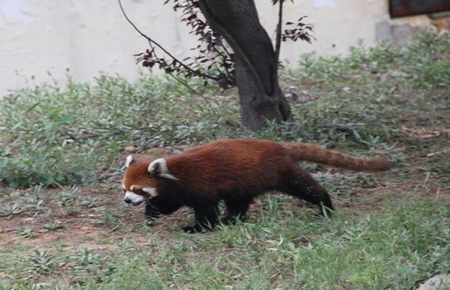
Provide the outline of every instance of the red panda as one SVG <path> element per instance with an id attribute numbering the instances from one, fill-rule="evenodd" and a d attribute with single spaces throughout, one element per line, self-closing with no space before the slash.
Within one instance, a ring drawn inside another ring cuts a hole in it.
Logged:
<path id="1" fill-rule="evenodd" d="M 314 144 L 302 144 L 249 139 L 225 139 L 198 146 L 183 152 L 152 161 L 136 160 L 131 155 L 127 157 L 125 174 L 123 180 L 124 202 L 136 205 L 147 201 L 146 216 L 157 216 L 157 211 L 163 214 L 170 214 L 185 205 L 194 208 L 195 222 L 193 226 L 182 228 L 186 232 L 191 233 L 213 228 L 218 222 L 218 203 L 223 199 L 228 213 L 222 221 L 228 224 L 244 218 L 250 204 L 255 197 L 268 191 L 278 191 L 301 198 L 319 206 L 322 214 L 330 214 L 334 209 L 329 194 L 313 177 L 298 165 L 298 161 L 309 161 L 357 171 L 383 171 L 391 168 L 391 162 L 382 158 L 358 158 L 337 151 L 324 149 Z"/>

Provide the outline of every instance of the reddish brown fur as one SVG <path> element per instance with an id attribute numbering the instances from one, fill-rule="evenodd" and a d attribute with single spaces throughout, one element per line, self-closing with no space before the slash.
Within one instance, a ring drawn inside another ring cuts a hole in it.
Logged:
<path id="1" fill-rule="evenodd" d="M 288 163 L 292 163 L 285 149 L 277 143 L 269 141 L 243 140 L 225 140 L 218 141 L 189 150 L 180 154 L 172 155 L 166 158 L 167 165 L 171 173 L 178 178 L 182 184 L 194 191 L 210 194 L 228 190 L 231 188 L 251 187 L 259 183 L 269 183 L 276 184 L 279 180 L 280 175 L 279 169 L 274 171 L 274 167 L 281 168 L 285 168 Z"/>
<path id="2" fill-rule="evenodd" d="M 301 161 L 308 161 L 332 166 L 357 171 L 382 171 L 389 170 L 392 166 L 393 163 L 383 158 L 354 157 L 348 154 L 333 150 L 325 149 L 315 144 L 310 144 L 306 143 L 302 144 L 288 143 L 283 143 L 283 146 L 289 149 L 296 160 Z"/>
<path id="3" fill-rule="evenodd" d="M 205 225 L 205 221 L 212 224 L 216 223 L 216 207 L 218 202 L 223 199 L 228 207 L 229 219 L 244 215 L 253 197 L 270 190 L 277 190 L 300 197 L 316 204 L 333 209 L 330 199 L 325 189 L 318 184 L 312 177 L 298 166 L 298 161 L 309 161 L 359 171 L 375 171 L 386 170 L 390 168 L 390 163 L 382 158 L 358 158 L 336 151 L 324 149 L 314 144 L 279 143 L 266 140 L 226 139 L 202 145 L 178 154 L 171 155 L 165 158 L 168 170 L 177 180 L 163 178 L 147 172 L 149 162 L 141 161 L 132 162 L 124 177 L 124 185 L 128 191 L 131 185 L 157 188 L 158 196 L 151 201 L 164 213 L 169 213 L 183 205 L 192 206 L 196 212 L 196 223 L 193 227 L 189 227 L 186 231 L 198 231 Z"/>
<path id="4" fill-rule="evenodd" d="M 127 170 L 126 174 L 123 179 L 123 184 L 126 190 L 130 190 L 131 185 L 139 185 L 141 188 L 146 187 L 156 187 L 155 179 L 149 178 L 148 179 L 147 168 L 149 161 L 143 160 L 133 161 L 132 165 Z"/>

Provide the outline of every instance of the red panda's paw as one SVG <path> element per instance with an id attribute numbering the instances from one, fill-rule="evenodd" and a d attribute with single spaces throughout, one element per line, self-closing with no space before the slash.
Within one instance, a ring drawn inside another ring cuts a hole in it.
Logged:
<path id="1" fill-rule="evenodd" d="M 195 233 L 200 232 L 202 231 L 201 227 L 200 229 L 195 226 L 185 226 L 187 227 L 183 227 L 182 230 L 186 233 L 192 234 Z"/>
<path id="2" fill-rule="evenodd" d="M 187 226 L 182 228 L 182 230 L 186 233 L 192 234 L 195 233 L 199 233 L 203 232 L 212 231 L 213 229 L 212 227 L 208 226 L 204 226 L 197 224 L 193 226 Z"/>

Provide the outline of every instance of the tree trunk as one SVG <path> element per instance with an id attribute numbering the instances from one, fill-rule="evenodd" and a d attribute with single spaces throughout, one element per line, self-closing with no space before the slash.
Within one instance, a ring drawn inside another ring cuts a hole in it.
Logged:
<path id="1" fill-rule="evenodd" d="M 257 11 L 253 0 L 199 0 L 200 8 L 210 26 L 225 38 L 235 53 L 236 79 L 240 97 L 241 121 L 243 126 L 252 130 L 259 130 L 266 126 L 267 121 L 279 122 L 292 120 L 291 110 L 280 88 L 278 81 L 277 61 L 271 40 L 259 21 Z"/>

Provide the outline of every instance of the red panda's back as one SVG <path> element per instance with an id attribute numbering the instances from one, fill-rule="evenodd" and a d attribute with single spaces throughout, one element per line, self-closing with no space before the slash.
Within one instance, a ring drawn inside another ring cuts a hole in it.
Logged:
<path id="1" fill-rule="evenodd" d="M 200 191 L 211 192 L 224 191 L 236 189 L 241 190 L 251 189 L 255 187 L 266 187 L 271 184 L 276 184 L 282 171 L 289 159 L 285 149 L 274 141 L 258 140 L 234 139 L 226 139 L 199 146 L 179 154 L 174 155 L 167 157 L 167 165 L 171 173 L 190 189 Z"/>

